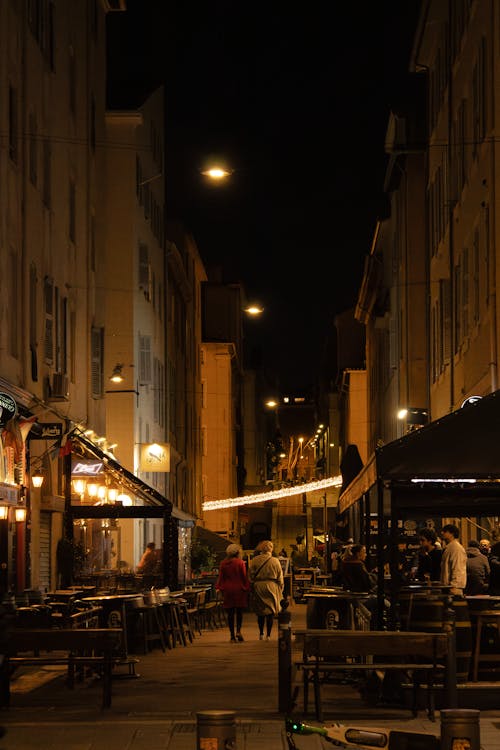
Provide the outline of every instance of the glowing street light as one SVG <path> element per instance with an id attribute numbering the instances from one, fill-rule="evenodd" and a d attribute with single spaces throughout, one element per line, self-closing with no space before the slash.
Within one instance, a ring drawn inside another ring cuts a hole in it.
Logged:
<path id="1" fill-rule="evenodd" d="M 202 170 L 201 174 L 214 182 L 220 182 L 231 176 L 234 170 L 230 170 L 220 165 L 214 165 Z"/>

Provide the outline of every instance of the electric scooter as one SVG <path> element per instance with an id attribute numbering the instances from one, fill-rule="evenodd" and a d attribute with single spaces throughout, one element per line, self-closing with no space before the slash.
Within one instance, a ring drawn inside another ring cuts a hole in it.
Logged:
<path id="1" fill-rule="evenodd" d="M 289 750 L 299 750 L 294 740 L 294 735 L 306 735 L 317 734 L 326 742 L 344 748 L 356 748 L 356 750 L 373 750 L 377 748 L 389 750 L 439 750 L 440 740 L 437 736 L 430 734 L 380 728 L 345 726 L 338 723 L 322 726 L 314 726 L 287 717 L 286 722 L 286 735 Z"/>

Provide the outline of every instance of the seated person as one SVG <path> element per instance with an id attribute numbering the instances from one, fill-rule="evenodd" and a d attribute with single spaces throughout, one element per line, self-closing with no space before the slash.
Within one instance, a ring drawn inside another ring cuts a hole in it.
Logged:
<path id="1" fill-rule="evenodd" d="M 440 581 L 441 559 L 443 551 L 436 546 L 437 536 L 433 529 L 424 528 L 419 531 L 419 539 L 420 549 L 417 560 L 417 565 L 415 573 L 415 579 L 421 581 Z"/>
<path id="2" fill-rule="evenodd" d="M 350 555 L 342 560 L 341 574 L 343 587 L 354 592 L 374 592 L 376 589 L 376 576 L 368 571 L 365 562 L 367 555 L 366 546 L 361 544 L 354 544 L 351 548 Z"/>

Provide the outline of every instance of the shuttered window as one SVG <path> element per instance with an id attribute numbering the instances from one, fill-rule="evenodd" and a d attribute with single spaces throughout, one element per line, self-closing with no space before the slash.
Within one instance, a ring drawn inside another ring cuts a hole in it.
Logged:
<path id="1" fill-rule="evenodd" d="M 91 331 L 91 397 L 95 399 L 102 398 L 104 389 L 103 384 L 103 355 L 104 329 L 94 327 Z"/>
<path id="2" fill-rule="evenodd" d="M 53 289 L 53 281 L 49 277 L 45 277 L 44 282 L 44 358 L 46 363 L 52 365 L 54 356 L 54 312 Z"/>
<path id="3" fill-rule="evenodd" d="M 150 384 L 152 380 L 151 365 L 151 336 L 139 336 L 139 380 L 140 384 Z"/>

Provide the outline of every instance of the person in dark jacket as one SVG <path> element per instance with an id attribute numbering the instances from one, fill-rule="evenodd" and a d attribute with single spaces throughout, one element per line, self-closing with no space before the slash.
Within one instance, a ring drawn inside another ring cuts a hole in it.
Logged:
<path id="1" fill-rule="evenodd" d="M 376 588 L 376 576 L 368 571 L 365 562 L 367 555 L 366 546 L 361 544 L 355 544 L 351 546 L 350 555 L 342 560 L 342 564 L 341 573 L 343 586 L 349 590 L 355 592 L 373 592 Z"/>
<path id="2" fill-rule="evenodd" d="M 241 632 L 244 611 L 248 606 L 248 595 L 250 587 L 246 566 L 240 556 L 241 550 L 239 544 L 230 544 L 226 549 L 226 557 L 220 564 L 216 589 L 222 592 L 223 605 L 226 610 L 231 643 L 244 642 Z"/>
<path id="3" fill-rule="evenodd" d="M 470 540 L 466 550 L 467 558 L 466 564 L 467 574 L 466 586 L 464 591 L 465 595 L 472 596 L 486 593 L 489 587 L 490 567 L 487 557 L 481 553 L 479 541 L 474 540 Z"/>
<path id="4" fill-rule="evenodd" d="M 497 542 L 492 545 L 491 552 L 489 557 L 490 575 L 488 593 L 493 596 L 500 596 L 500 542 Z"/>
<path id="5" fill-rule="evenodd" d="M 436 547 L 437 537 L 436 533 L 432 529 L 424 528 L 419 531 L 419 540 L 420 548 L 417 561 L 417 568 L 415 574 L 416 580 L 423 581 L 439 581 L 440 577 L 442 550 Z"/>

